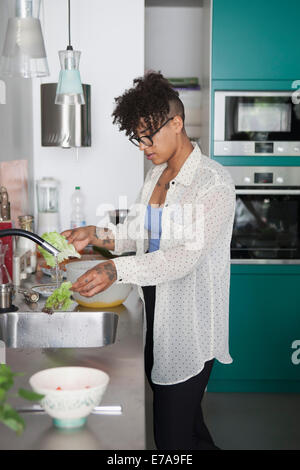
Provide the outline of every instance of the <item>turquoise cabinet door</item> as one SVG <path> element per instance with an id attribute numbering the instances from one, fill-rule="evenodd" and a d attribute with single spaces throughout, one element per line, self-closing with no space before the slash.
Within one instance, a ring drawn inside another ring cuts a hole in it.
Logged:
<path id="1" fill-rule="evenodd" d="M 299 21 L 300 13 L 300 0 L 291 0 L 284 2 L 280 0 L 213 0 L 212 27 L 212 79 L 300 79 Z"/>
<path id="2" fill-rule="evenodd" d="M 300 275 L 288 274 L 231 274 L 230 303 L 230 352 L 234 362 L 229 365 L 221 364 L 216 361 L 212 373 L 209 391 L 217 391 L 213 381 L 217 381 L 218 387 L 222 389 L 222 381 L 226 382 L 227 391 L 288 391 L 293 389 L 294 381 L 298 382 L 297 386 L 300 392 L 300 365 L 292 361 L 297 355 L 297 349 L 300 345 Z M 284 383 L 284 387 L 276 390 L 276 385 Z M 250 381 L 252 386 L 247 390 Z M 259 386 L 263 383 L 263 389 Z M 299 346 L 295 346 L 297 341 Z"/>

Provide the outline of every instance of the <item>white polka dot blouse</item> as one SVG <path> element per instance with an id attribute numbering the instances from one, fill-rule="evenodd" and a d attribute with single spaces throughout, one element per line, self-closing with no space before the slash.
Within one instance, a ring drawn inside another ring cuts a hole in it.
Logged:
<path id="1" fill-rule="evenodd" d="M 137 252 L 133 255 L 113 259 L 117 272 L 117 283 L 129 283 L 137 285 L 139 294 L 144 304 L 142 286 L 156 285 L 156 296 L 154 318 L 154 362 L 152 372 L 153 383 L 164 385 L 180 383 L 198 374 L 202 369 L 206 361 L 215 358 L 223 363 L 231 363 L 232 359 L 229 352 L 229 294 L 230 272 L 230 248 L 235 208 L 235 189 L 230 175 L 226 168 L 202 154 L 197 144 L 193 143 L 194 149 L 185 161 L 177 175 L 170 183 L 162 213 L 160 246 L 158 250 L 148 253 L 149 241 L 149 234 L 145 226 L 145 218 L 148 203 L 155 186 L 167 163 L 156 165 L 148 171 L 143 185 L 136 201 L 132 206 L 124 223 L 116 225 L 109 223 L 108 227 L 113 231 L 115 239 L 115 254 L 121 254 L 125 252 Z"/>

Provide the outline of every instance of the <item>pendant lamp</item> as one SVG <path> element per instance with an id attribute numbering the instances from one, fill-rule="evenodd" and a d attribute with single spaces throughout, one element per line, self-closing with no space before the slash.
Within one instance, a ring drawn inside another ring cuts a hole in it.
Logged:
<path id="1" fill-rule="evenodd" d="M 49 76 L 49 71 L 39 16 L 40 8 L 40 0 L 15 0 L 15 16 L 9 18 L 6 33 L 3 50 L 0 62 L 0 76 L 31 78 Z"/>
<path id="2" fill-rule="evenodd" d="M 59 57 L 61 66 L 61 70 L 59 76 L 59 81 L 57 87 L 55 100 L 55 104 L 64 105 L 81 105 L 85 104 L 83 91 L 79 69 L 79 64 L 81 52 L 73 50 L 71 43 L 70 22 L 70 0 L 68 0 L 68 29 L 69 43 L 65 51 L 59 51 Z"/>

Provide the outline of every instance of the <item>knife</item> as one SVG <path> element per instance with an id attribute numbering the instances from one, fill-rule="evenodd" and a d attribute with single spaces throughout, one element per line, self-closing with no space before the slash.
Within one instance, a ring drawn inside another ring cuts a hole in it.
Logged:
<path id="1" fill-rule="evenodd" d="M 108 415 L 121 415 L 122 413 L 122 406 L 120 405 L 117 405 L 113 406 L 98 406 L 94 408 L 91 412 L 91 414 Z M 39 413 L 41 414 L 46 413 L 44 409 L 39 405 L 35 404 L 35 405 L 24 407 L 17 408 L 16 411 L 19 413 Z"/>

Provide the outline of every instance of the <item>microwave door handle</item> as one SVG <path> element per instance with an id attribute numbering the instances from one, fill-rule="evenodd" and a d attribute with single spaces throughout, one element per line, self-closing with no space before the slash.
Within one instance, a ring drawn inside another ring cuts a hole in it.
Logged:
<path id="1" fill-rule="evenodd" d="M 242 189 L 238 189 L 235 191 L 237 195 L 266 195 L 300 195 L 300 189 L 295 190 L 289 189 Z"/>

